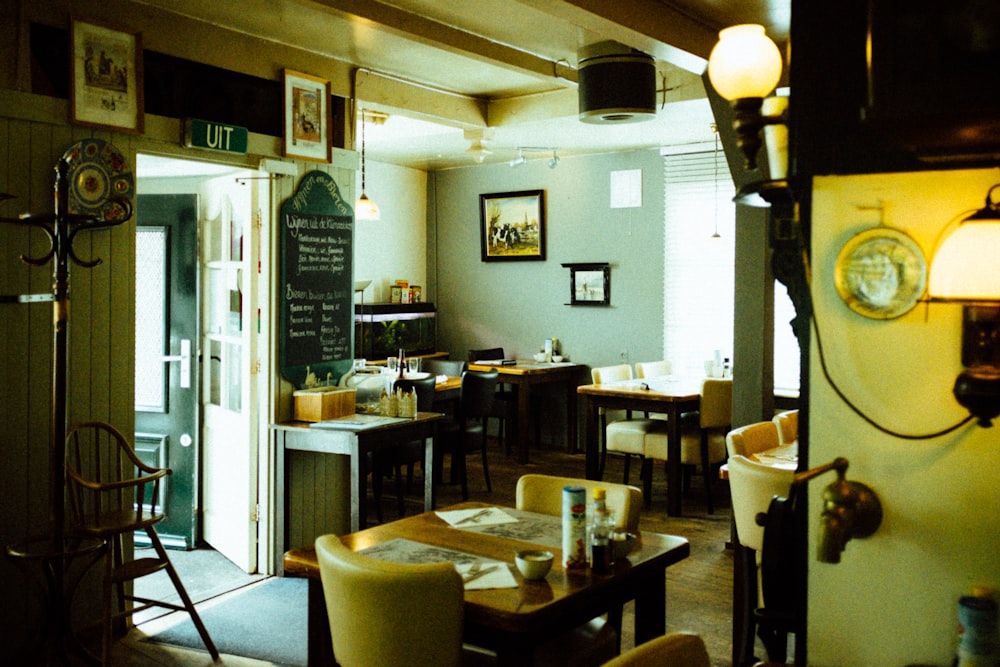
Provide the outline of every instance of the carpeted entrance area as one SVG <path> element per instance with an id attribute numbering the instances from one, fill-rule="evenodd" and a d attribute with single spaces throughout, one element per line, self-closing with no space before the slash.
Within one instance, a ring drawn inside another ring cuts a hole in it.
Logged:
<path id="1" fill-rule="evenodd" d="M 307 663 L 307 581 L 302 579 L 272 577 L 225 595 L 210 603 L 197 605 L 203 622 L 221 654 L 255 658 L 290 667 L 305 667 Z M 147 641 L 199 649 L 205 646 L 187 614 L 177 614 L 179 622 L 148 637 Z"/>

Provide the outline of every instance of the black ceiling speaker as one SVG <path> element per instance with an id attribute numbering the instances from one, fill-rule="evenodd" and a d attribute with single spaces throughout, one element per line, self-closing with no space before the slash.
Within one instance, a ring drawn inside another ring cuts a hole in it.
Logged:
<path id="1" fill-rule="evenodd" d="M 614 124 L 644 121 L 655 117 L 656 87 L 656 71 L 654 57 L 615 42 L 601 42 L 581 49 L 578 70 L 579 119 L 584 122 L 598 124 Z"/>

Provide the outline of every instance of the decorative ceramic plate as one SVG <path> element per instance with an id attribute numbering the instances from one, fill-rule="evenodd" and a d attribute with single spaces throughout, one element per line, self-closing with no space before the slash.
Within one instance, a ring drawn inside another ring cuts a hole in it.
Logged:
<path id="1" fill-rule="evenodd" d="M 122 218 L 129 209 L 118 201 L 122 199 L 130 200 L 134 195 L 134 179 L 129 164 L 121 153 L 111 144 L 99 139 L 84 139 L 73 146 L 63 156 L 69 166 L 68 175 L 68 209 L 70 214 L 95 216 L 100 221 L 114 222 Z"/>
<path id="2" fill-rule="evenodd" d="M 885 227 L 878 227 L 858 233 L 845 244 L 837 258 L 835 270 L 835 283 L 838 293 L 849 308 L 861 315 L 875 319 L 892 319 L 909 312 L 919 301 L 925 291 L 927 275 L 926 261 L 920 247 L 914 239 L 901 230 Z"/>

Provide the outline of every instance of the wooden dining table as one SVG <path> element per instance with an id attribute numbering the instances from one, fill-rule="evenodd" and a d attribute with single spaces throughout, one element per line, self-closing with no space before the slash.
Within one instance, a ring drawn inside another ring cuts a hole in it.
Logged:
<path id="1" fill-rule="evenodd" d="M 500 561 L 510 569 L 517 586 L 477 590 L 465 589 L 464 642 L 496 652 L 499 665 L 532 665 L 535 647 L 626 602 L 635 601 L 634 628 L 636 645 L 662 635 L 666 632 L 666 568 L 688 557 L 691 545 L 684 537 L 644 532 L 627 558 L 617 560 L 606 574 L 593 574 L 589 569 L 567 572 L 561 566 L 561 518 L 502 507 L 516 522 L 454 528 L 435 512 L 427 512 L 343 536 L 341 540 L 354 551 L 378 550 L 382 559 L 394 548 L 410 553 L 423 545 L 436 560 L 460 561 L 471 557 Z M 313 545 L 303 545 L 284 554 L 284 575 L 309 578 L 309 665 L 335 665 L 317 558 Z M 555 564 L 544 580 L 526 581 L 513 565 L 516 550 L 546 547 L 556 555 Z M 468 502 L 446 508 L 442 511 L 495 507 L 487 503 Z"/>
<path id="2" fill-rule="evenodd" d="M 662 413 L 667 415 L 668 443 L 668 459 L 666 463 L 668 483 L 668 516 L 678 516 L 682 515 L 681 488 L 681 414 L 699 410 L 702 379 L 671 376 L 667 377 L 583 385 L 577 387 L 577 391 L 586 401 L 586 407 L 585 474 L 588 479 L 600 479 L 599 413 L 602 408 L 638 412 Z"/>
<path id="3" fill-rule="evenodd" d="M 526 464 L 530 462 L 529 445 L 530 440 L 531 390 L 539 385 L 549 384 L 562 386 L 565 390 L 566 404 L 566 412 L 567 452 L 575 452 L 577 447 L 577 401 L 575 390 L 579 382 L 582 365 L 570 362 L 538 362 L 518 360 L 513 364 L 505 364 L 500 361 L 502 360 L 470 362 L 467 366 L 468 370 L 483 372 L 498 370 L 498 381 L 516 387 L 518 399 L 515 451 L 519 463 Z"/>

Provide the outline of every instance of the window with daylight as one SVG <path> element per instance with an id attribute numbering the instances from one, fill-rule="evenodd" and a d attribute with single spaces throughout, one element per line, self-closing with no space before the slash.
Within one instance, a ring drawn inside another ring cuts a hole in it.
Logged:
<path id="1" fill-rule="evenodd" d="M 732 358 L 734 309 L 735 217 L 734 186 L 721 150 L 664 156 L 665 192 L 664 357 L 670 360 L 677 374 L 700 376 L 704 373 L 704 361 L 713 358 L 716 349 L 724 357 Z M 798 345 L 789 325 L 794 309 L 783 285 L 775 283 L 774 385 L 776 389 L 798 389 L 799 381 Z M 739 364 L 739 359 L 732 359 L 734 366 Z"/>

